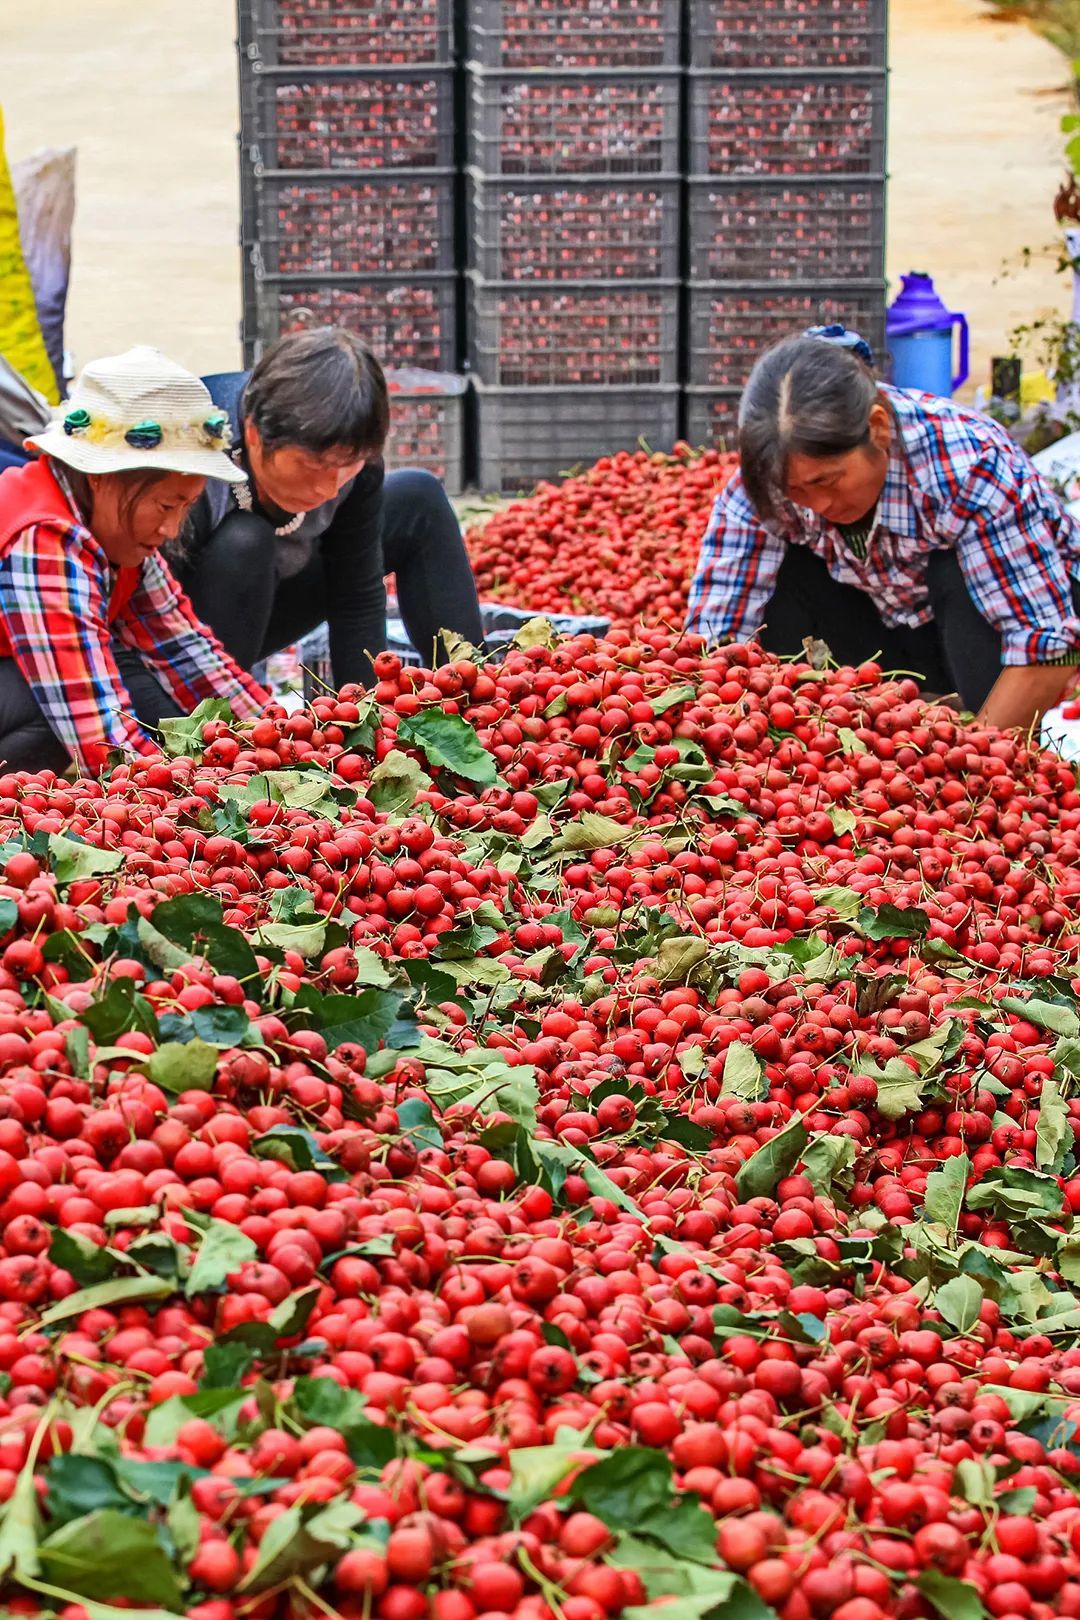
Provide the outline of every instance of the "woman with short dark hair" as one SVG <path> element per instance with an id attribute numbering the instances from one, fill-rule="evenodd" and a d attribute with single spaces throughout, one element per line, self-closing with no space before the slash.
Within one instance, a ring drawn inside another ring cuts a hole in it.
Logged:
<path id="1" fill-rule="evenodd" d="M 984 723 L 1028 728 L 1059 700 L 1080 661 L 1080 527 L 1023 452 L 993 420 L 946 400 L 886 386 L 875 379 L 869 346 L 842 327 L 826 327 L 783 341 L 760 357 L 746 385 L 739 412 L 740 471 L 717 497 L 691 590 L 688 626 L 714 639 L 744 639 L 759 632 L 763 646 L 783 656 L 800 654 L 805 638 L 822 639 L 840 662 L 856 664 L 880 655 L 886 667 L 916 672 L 931 691 L 956 691 Z"/>
<path id="2" fill-rule="evenodd" d="M 413 644 L 429 664 L 446 660 L 438 632 L 445 628 L 479 644 L 482 632 L 475 586 L 457 518 L 437 478 L 412 469 L 384 474 L 382 454 L 389 423 L 388 391 L 380 364 L 359 337 L 345 329 L 331 328 L 285 335 L 268 349 L 251 373 L 224 374 L 205 379 L 215 401 L 231 418 L 236 460 L 249 476 L 245 486 L 210 485 L 194 509 L 182 549 L 173 557 L 174 570 L 199 613 L 241 665 L 248 669 L 327 622 L 334 683 L 371 682 L 371 656 L 386 647 L 386 573 L 394 574 L 400 613 Z"/>

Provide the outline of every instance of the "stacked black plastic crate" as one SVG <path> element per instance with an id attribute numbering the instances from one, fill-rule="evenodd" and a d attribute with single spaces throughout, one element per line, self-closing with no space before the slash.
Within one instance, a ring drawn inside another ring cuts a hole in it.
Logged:
<path id="1" fill-rule="evenodd" d="M 861 331 L 879 351 L 884 341 L 884 237 L 886 74 L 886 0 L 687 0 L 690 67 L 688 71 L 688 374 L 686 436 L 692 443 L 733 441 L 740 389 L 758 353 L 773 340 L 809 325 L 840 321 Z"/>
<path id="2" fill-rule="evenodd" d="M 242 201 L 245 269 L 244 346 L 248 363 L 280 333 L 334 323 L 354 329 L 403 372 L 396 378 L 390 459 L 431 466 L 454 487 L 461 487 L 463 398 L 460 390 L 446 391 L 433 374 L 453 373 L 457 365 L 458 282 L 455 231 L 455 76 L 453 64 L 453 0 L 395 0 L 395 4 L 341 4 L 339 0 L 243 0 L 240 6 Z"/>
<path id="3" fill-rule="evenodd" d="M 672 0 L 468 0 L 466 39 L 466 123 L 467 351 L 477 399 L 478 483 L 485 490 L 513 491 L 644 439 L 666 448 L 677 438 L 679 409 L 681 2 Z"/>

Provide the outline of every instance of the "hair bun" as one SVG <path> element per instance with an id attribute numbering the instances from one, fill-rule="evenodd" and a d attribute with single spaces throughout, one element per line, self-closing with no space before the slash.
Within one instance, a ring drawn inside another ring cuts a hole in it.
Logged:
<path id="1" fill-rule="evenodd" d="M 872 368 L 874 364 L 873 352 L 869 344 L 856 332 L 848 330 L 845 326 L 839 323 L 810 327 L 803 335 L 820 339 L 850 350 L 860 359 Z"/>

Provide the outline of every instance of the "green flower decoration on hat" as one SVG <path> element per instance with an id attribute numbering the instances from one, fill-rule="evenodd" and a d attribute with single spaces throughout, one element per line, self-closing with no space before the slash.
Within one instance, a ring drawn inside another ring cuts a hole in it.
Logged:
<path id="1" fill-rule="evenodd" d="M 134 449 L 139 450 L 151 450 L 160 446 L 163 435 L 161 425 L 151 420 L 145 420 L 136 424 L 124 434 L 126 443 Z"/>
<path id="2" fill-rule="evenodd" d="M 228 418 L 225 412 L 221 411 L 213 414 L 203 423 L 204 430 L 209 438 L 213 440 L 220 440 L 224 438 L 228 427 Z"/>
<path id="3" fill-rule="evenodd" d="M 66 435 L 72 436 L 85 431 L 90 426 L 91 420 L 89 412 L 81 408 L 76 408 L 67 413 L 63 420 L 63 428 Z"/>

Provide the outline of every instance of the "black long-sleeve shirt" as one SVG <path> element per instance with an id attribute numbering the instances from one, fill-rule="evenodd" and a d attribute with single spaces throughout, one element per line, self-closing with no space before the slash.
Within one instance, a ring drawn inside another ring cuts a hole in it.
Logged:
<path id="1" fill-rule="evenodd" d="M 368 463 L 333 499 L 309 511 L 295 533 L 274 537 L 280 581 L 299 573 L 318 549 L 325 569 L 327 609 L 331 658 L 335 681 L 341 684 L 368 679 L 364 649 L 374 645 L 372 631 L 384 627 L 386 604 L 382 552 L 384 466 L 381 460 Z M 189 517 L 185 546 L 192 561 L 224 519 L 236 509 L 230 485 L 211 479 Z M 243 445 L 242 397 L 250 372 L 223 373 L 203 379 L 216 405 L 230 416 L 234 445 Z M 287 522 L 291 515 L 256 501 L 253 510 L 275 528 Z"/>

